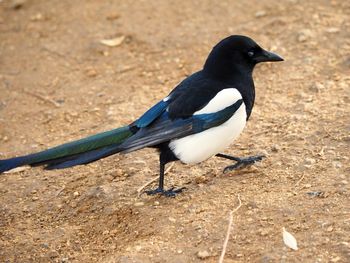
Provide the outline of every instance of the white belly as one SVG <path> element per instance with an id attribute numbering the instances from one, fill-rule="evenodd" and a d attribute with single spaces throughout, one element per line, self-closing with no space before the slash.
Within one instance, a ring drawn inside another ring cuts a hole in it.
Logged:
<path id="1" fill-rule="evenodd" d="M 220 126 L 211 128 L 202 132 L 185 137 L 180 139 L 172 140 L 169 145 L 170 149 L 174 152 L 175 156 L 184 163 L 189 164 L 193 164 L 201 162 L 222 151 L 226 148 L 237 138 L 244 128 L 246 124 L 246 110 L 243 102 L 240 107 L 230 119 Z"/>

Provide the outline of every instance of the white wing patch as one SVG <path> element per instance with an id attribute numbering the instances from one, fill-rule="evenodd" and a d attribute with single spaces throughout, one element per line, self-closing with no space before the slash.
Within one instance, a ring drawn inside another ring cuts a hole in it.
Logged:
<path id="1" fill-rule="evenodd" d="M 183 162 L 189 164 L 199 163 L 222 151 L 231 144 L 233 140 L 237 138 L 244 128 L 246 123 L 246 109 L 243 102 L 240 107 L 229 120 L 219 126 L 211 128 L 202 132 L 171 141 L 169 146 L 176 156 L 178 158 Z M 225 89 L 221 91 L 202 109 L 196 112 L 195 114 L 213 113 L 221 110 L 233 104 L 238 100 L 242 98 L 238 90 L 230 88 L 232 89 Z"/>
<path id="2" fill-rule="evenodd" d="M 232 105 L 240 99 L 242 99 L 242 97 L 240 93 L 237 89 L 231 88 L 227 89 L 224 89 L 217 93 L 215 97 L 211 100 L 209 102 L 205 107 L 198 111 L 194 113 L 194 115 L 212 113 L 217 112 L 226 108 Z"/>

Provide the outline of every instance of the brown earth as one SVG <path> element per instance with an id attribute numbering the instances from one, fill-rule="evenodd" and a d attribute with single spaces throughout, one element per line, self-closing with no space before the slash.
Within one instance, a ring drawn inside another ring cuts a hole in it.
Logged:
<path id="1" fill-rule="evenodd" d="M 157 154 L 152 150 L 144 150 L 127 155 L 111 157 L 89 165 L 64 170 L 48 171 L 36 168 L 0 175 L 0 262 L 218 262 L 227 229 L 229 212 L 238 204 L 237 194 L 242 199 L 242 207 L 234 213 L 232 230 L 224 262 L 350 262 L 350 204 L 349 200 L 350 100 L 350 1 L 251 0 L 247 1 L 118 1 L 18 0 L 0 2 L 0 157 L 4 158 L 36 151 L 68 141 L 129 123 L 169 92 L 183 78 L 200 68 L 212 46 L 221 39 L 231 34 L 249 35 L 264 47 L 277 52 L 285 58 L 285 62 L 259 65 L 254 74 L 257 93 L 256 105 L 244 134 L 226 152 L 242 156 L 263 153 L 269 157 L 252 168 L 223 175 L 221 170 L 230 163 L 215 157 L 197 166 L 188 166 L 177 163 L 166 176 L 166 187 L 186 186 L 187 190 L 175 198 L 137 196 L 137 190 L 158 174 Z M 294 251 L 285 246 L 282 239 L 282 226 L 294 235 L 300 250 Z M 115 47 L 105 46 L 98 41 L 123 36 L 125 41 Z"/>

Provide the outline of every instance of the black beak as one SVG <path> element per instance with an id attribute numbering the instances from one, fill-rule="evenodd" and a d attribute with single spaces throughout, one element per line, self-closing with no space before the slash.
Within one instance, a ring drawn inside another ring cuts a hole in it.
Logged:
<path id="1" fill-rule="evenodd" d="M 284 59 L 278 55 L 274 53 L 265 50 L 261 50 L 263 51 L 254 58 L 254 59 L 256 63 L 265 62 L 271 62 L 284 61 Z"/>

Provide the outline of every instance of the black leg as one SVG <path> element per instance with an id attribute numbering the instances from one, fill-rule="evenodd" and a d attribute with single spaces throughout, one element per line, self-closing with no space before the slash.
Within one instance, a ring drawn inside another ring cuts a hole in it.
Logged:
<path id="1" fill-rule="evenodd" d="M 252 165 L 257 162 L 262 160 L 265 156 L 264 155 L 252 156 L 244 158 L 241 158 L 228 155 L 219 153 L 219 154 L 215 155 L 218 157 L 227 159 L 232 160 L 237 162 L 233 165 L 232 165 L 225 167 L 223 172 L 225 173 L 233 170 L 238 169 L 244 168 Z"/>
<path id="2" fill-rule="evenodd" d="M 168 190 L 165 191 L 164 188 L 164 175 L 166 162 L 163 154 L 161 152 L 160 157 L 160 168 L 159 181 L 159 185 L 157 189 L 147 191 L 145 192 L 149 195 L 153 195 L 158 194 L 163 195 L 167 197 L 174 197 L 177 195 L 175 194 L 181 193 L 184 188 L 184 187 L 177 189 L 172 188 Z"/>

